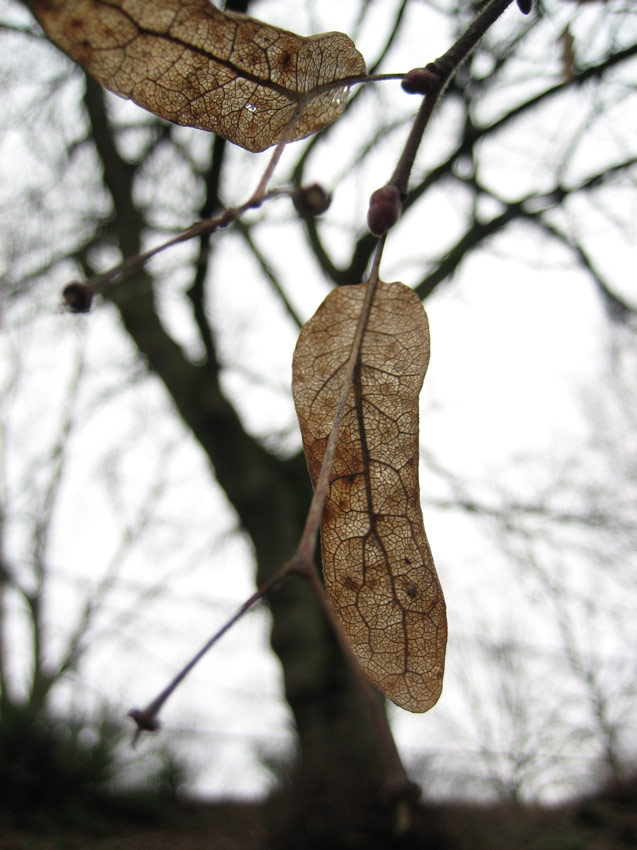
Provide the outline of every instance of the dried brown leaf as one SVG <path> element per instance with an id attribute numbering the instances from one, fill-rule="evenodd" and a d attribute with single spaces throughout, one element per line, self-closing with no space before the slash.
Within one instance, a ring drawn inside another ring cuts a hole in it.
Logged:
<path id="1" fill-rule="evenodd" d="M 335 32 L 305 38 L 236 13 L 221 11 L 205 0 L 31 0 L 32 9 L 48 37 L 107 88 L 171 122 L 214 132 L 251 151 L 261 151 L 278 142 L 290 122 L 296 117 L 289 141 L 305 138 L 334 121 L 344 111 L 348 90 L 347 82 L 313 96 L 319 87 L 366 73 L 364 61 L 347 35 Z"/>
<path id="2" fill-rule="evenodd" d="M 427 317 L 416 294 L 401 283 L 379 283 L 369 315 L 337 445 L 321 527 L 322 558 L 326 589 L 361 666 L 372 683 L 398 705 L 413 712 L 424 712 L 436 703 L 441 693 L 447 632 L 445 603 L 425 533 L 419 497 L 418 470 L 418 398 L 430 357 Z M 294 353 L 293 392 L 311 479 L 316 483 L 329 437 L 367 284 L 334 289 L 302 330 Z"/>

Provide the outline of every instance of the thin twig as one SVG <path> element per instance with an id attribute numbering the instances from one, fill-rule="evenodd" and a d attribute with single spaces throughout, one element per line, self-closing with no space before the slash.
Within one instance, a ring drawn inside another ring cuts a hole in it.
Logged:
<path id="1" fill-rule="evenodd" d="M 167 700 L 194 667 L 228 630 L 271 590 L 293 573 L 305 578 L 320 603 L 368 706 L 372 722 L 380 739 L 389 779 L 388 785 L 393 792 L 412 790 L 382 709 L 345 635 L 341 624 L 328 599 L 320 580 L 313 556 L 317 540 L 333 462 L 345 408 L 353 380 L 355 368 L 360 356 L 362 342 L 379 279 L 378 272 L 384 241 L 381 237 L 378 244 L 345 373 L 333 424 L 302 535 L 294 555 L 249 598 L 237 611 L 206 643 L 155 698 L 143 710 L 133 709 L 128 713 L 137 725 L 133 743 L 137 741 L 142 731 L 155 731 L 158 727 L 157 715 Z"/>
<path id="2" fill-rule="evenodd" d="M 295 553 L 278 571 L 259 587 L 237 611 L 206 643 L 172 680 L 166 688 L 142 710 L 132 709 L 129 713 L 138 725 L 135 741 L 142 730 L 152 730 L 158 727 L 156 716 L 168 698 L 198 662 L 229 628 L 233 625 L 265 595 L 285 578 L 294 573 L 307 577 L 317 572 L 312 558 L 318 536 L 323 509 L 329 483 L 329 477 L 348 395 L 352 384 L 355 365 L 360 353 L 360 348 L 378 278 L 378 269 L 384 240 L 380 239 L 378 245 L 366 295 L 352 345 L 350 357 L 345 370 L 344 379 L 326 451 L 302 534 Z"/>
<path id="3" fill-rule="evenodd" d="M 247 210 L 258 207 L 267 200 L 289 194 L 289 189 L 274 189 L 267 192 L 258 192 L 264 182 L 262 178 L 257 189 L 246 202 L 237 207 L 227 208 L 223 213 L 197 222 L 182 232 L 151 249 L 128 258 L 122 262 L 103 273 L 89 278 L 83 285 L 93 295 L 100 293 L 117 278 L 122 278 L 168 248 L 189 240 L 227 227 Z M 278 145 L 273 152 L 279 159 L 281 153 Z"/>
<path id="4" fill-rule="evenodd" d="M 344 413 L 361 352 L 361 347 L 379 280 L 379 267 L 386 238 L 382 234 L 378 240 L 362 307 L 358 320 L 328 441 L 301 537 L 294 555 L 249 598 L 237 611 L 208 641 L 144 710 L 133 709 L 129 713 L 137 725 L 134 742 L 144 730 L 152 731 L 158 727 L 157 714 L 166 701 L 193 668 L 216 642 L 249 610 L 272 589 L 292 574 L 304 577 L 319 602 L 356 680 L 370 712 L 370 717 L 380 741 L 390 789 L 397 793 L 401 817 L 405 817 L 408 797 L 413 793 L 414 786 L 409 782 L 384 713 L 345 634 L 337 613 L 332 607 L 322 584 L 313 557 L 316 546 Z M 436 105 L 453 74 L 475 46 L 482 35 L 513 0 L 490 0 L 450 51 L 426 69 L 433 71 L 433 83 L 425 95 L 390 183 L 399 191 L 401 198 L 406 197 L 409 177 L 420 142 Z M 267 191 L 267 187 L 296 121 L 299 105 L 293 118 L 288 124 L 253 195 L 246 203 L 215 218 L 200 222 L 152 251 L 129 260 L 116 269 L 95 279 L 108 281 L 171 245 L 227 225 L 248 209 L 259 205 L 275 193 Z M 344 86 L 371 80 L 354 79 L 342 80 L 337 83 Z M 374 79 L 394 79 L 401 75 L 373 75 Z M 335 88 L 335 83 L 313 91 L 311 96 L 317 96 L 325 88 Z"/>
<path id="5" fill-rule="evenodd" d="M 228 630 L 237 622 L 259 601 L 291 573 L 287 563 L 259 587 L 222 626 L 211 637 L 160 693 L 143 709 L 132 709 L 127 713 L 137 725 L 132 742 L 133 747 L 139 738 L 143 731 L 156 731 L 159 727 L 157 716 L 167 700 L 196 665 Z"/>
<path id="6" fill-rule="evenodd" d="M 425 95 L 415 119 L 395 170 L 389 182 L 399 190 L 401 198 L 406 199 L 409 176 L 425 130 L 435 109 L 450 81 L 459 67 L 468 57 L 488 29 L 506 9 L 513 0 L 490 0 L 472 21 L 468 28 L 447 52 L 426 67 L 438 77 L 438 81 Z"/>

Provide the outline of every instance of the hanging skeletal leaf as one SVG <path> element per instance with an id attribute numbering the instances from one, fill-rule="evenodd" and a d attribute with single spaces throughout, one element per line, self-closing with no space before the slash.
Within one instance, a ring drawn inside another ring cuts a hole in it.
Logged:
<path id="1" fill-rule="evenodd" d="M 368 319 L 338 440 L 321 527 L 322 561 L 327 592 L 361 665 L 371 682 L 400 707 L 420 713 L 434 706 L 441 692 L 447 632 L 445 603 L 425 533 L 419 498 L 418 469 L 418 398 L 430 357 L 427 317 L 415 293 L 401 283 L 379 283 Z M 330 433 L 367 284 L 334 289 L 301 331 L 294 356 L 293 393 L 311 479 L 316 483 Z"/>
<path id="2" fill-rule="evenodd" d="M 336 119 L 346 107 L 348 78 L 366 73 L 364 61 L 347 35 L 335 32 L 305 38 L 236 13 L 222 12 L 206 0 L 31 0 L 30 6 L 47 35 L 105 87 L 174 123 L 210 130 L 251 151 L 261 151 L 278 142 L 290 121 L 295 120 L 289 141 L 310 136 Z M 318 87 L 343 80 L 342 84 L 316 94 Z"/>

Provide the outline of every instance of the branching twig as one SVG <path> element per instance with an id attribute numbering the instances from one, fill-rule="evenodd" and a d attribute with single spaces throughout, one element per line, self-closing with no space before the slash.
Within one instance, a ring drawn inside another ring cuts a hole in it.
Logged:
<path id="1" fill-rule="evenodd" d="M 448 51 L 424 69 L 416 69 L 430 72 L 434 77 L 425 77 L 425 96 L 415 120 L 399 161 L 390 181 L 390 185 L 396 186 L 402 197 L 406 197 L 409 176 L 423 135 L 436 106 L 450 81 L 459 67 L 468 57 L 488 29 L 506 9 L 513 0 L 491 0 L 476 17 L 465 32 Z M 436 76 L 438 81 L 434 82 Z"/>
<path id="2" fill-rule="evenodd" d="M 445 54 L 423 68 L 416 68 L 404 76 L 402 86 L 406 92 L 425 95 L 392 176 L 386 185 L 378 189 L 371 195 L 368 213 L 368 226 L 373 235 L 381 236 L 394 226 L 402 214 L 403 203 L 407 200 L 409 177 L 423 136 L 435 109 L 447 86 L 460 65 L 465 61 L 486 31 L 508 7 L 513 0 L 490 0 L 479 13 L 465 32 Z"/>
<path id="3" fill-rule="evenodd" d="M 206 643 L 163 690 L 142 710 L 133 708 L 128 715 L 138 724 L 133 740 L 134 744 L 143 731 L 155 731 L 159 726 L 157 716 L 166 701 L 199 661 L 236 622 L 271 590 L 291 575 L 295 574 L 305 579 L 320 603 L 368 706 L 372 722 L 381 742 L 387 773 L 387 790 L 405 804 L 405 800 L 414 795 L 414 785 L 409 782 L 381 706 L 358 661 L 345 635 L 341 624 L 327 597 L 314 562 L 314 555 L 335 452 L 345 409 L 378 281 L 378 271 L 384 240 L 380 238 L 369 279 L 365 297 L 345 371 L 343 383 L 330 435 L 303 531 L 295 553 L 275 574 L 270 577 Z"/>
<path id="4" fill-rule="evenodd" d="M 246 202 L 239 206 L 226 209 L 223 213 L 197 222 L 179 234 L 151 249 L 128 258 L 108 271 L 93 277 L 83 283 L 75 281 L 68 284 L 63 291 L 64 300 L 71 309 L 77 312 L 86 312 L 90 307 L 93 297 L 104 290 L 109 284 L 135 270 L 163 251 L 182 242 L 226 228 L 235 220 L 249 209 L 258 207 L 271 198 L 289 194 L 288 190 L 276 189 L 266 192 L 262 191 L 265 174 L 256 190 Z M 279 146 L 276 146 L 273 156 L 278 152 L 277 161 L 280 156 Z"/>
<path id="5" fill-rule="evenodd" d="M 292 574 L 305 578 L 322 607 L 369 708 L 371 719 L 380 741 L 386 768 L 388 785 L 403 807 L 415 788 L 408 779 L 380 704 L 360 665 L 321 583 L 314 556 L 342 421 L 361 351 L 362 343 L 379 279 L 379 267 L 385 241 L 385 232 L 399 216 L 407 190 L 410 172 L 425 129 L 436 105 L 453 74 L 487 29 L 513 0 L 490 0 L 453 48 L 436 62 L 409 75 L 371 75 L 367 78 L 339 80 L 339 86 L 380 79 L 402 78 L 407 91 L 419 91 L 405 85 L 405 77 L 423 84 L 424 100 L 414 120 L 411 131 L 389 184 L 373 194 L 370 212 L 370 228 L 378 239 L 364 300 L 358 320 L 327 445 L 302 534 L 294 555 L 269 578 L 206 643 L 163 690 L 143 709 L 133 709 L 128 713 L 137 725 L 134 743 L 143 731 L 152 731 L 158 728 L 158 714 L 165 702 L 212 646 L 248 611 L 271 590 Z M 289 194 L 291 190 L 267 190 L 270 180 L 294 126 L 296 116 L 290 122 L 274 150 L 263 175 L 251 197 L 243 204 L 195 224 L 182 233 L 151 250 L 130 258 L 108 272 L 93 278 L 85 284 L 72 284 L 71 296 L 81 286 L 93 295 L 113 280 L 137 267 L 168 247 L 227 226 L 249 209 L 260 206 L 264 201 L 282 194 Z M 374 203 L 381 227 L 372 226 Z M 312 92 L 314 97 L 336 84 L 328 84 Z M 64 293 L 69 304 L 69 286 Z"/>
<path id="6" fill-rule="evenodd" d="M 289 189 L 268 190 L 267 188 L 285 147 L 292 135 L 299 111 L 305 102 L 301 100 L 294 115 L 284 129 L 258 185 L 249 199 L 238 207 L 229 208 L 219 215 L 199 221 L 181 233 L 147 251 L 128 258 L 108 271 L 95 276 L 84 283 L 76 281 L 70 283 L 63 289 L 63 297 L 67 305 L 77 313 L 89 310 L 94 296 L 105 289 L 110 283 L 136 269 L 167 248 L 227 227 L 249 209 L 258 207 L 271 198 L 292 193 Z M 425 72 L 428 87 L 405 146 L 393 175 L 388 186 L 397 188 L 400 201 L 395 203 L 395 215 L 390 215 L 390 222 L 378 231 L 370 224 L 373 234 L 380 235 L 395 223 L 402 209 L 402 201 L 406 198 L 409 175 L 422 137 L 431 116 L 450 79 L 490 26 L 513 0 L 490 0 L 450 50 L 425 69 L 415 69 Z M 351 76 L 316 87 L 311 94 L 312 99 L 336 87 L 349 87 L 356 84 L 401 79 L 406 90 L 417 91 L 406 87 L 405 82 L 413 72 L 408 73 L 370 74 Z"/>
<path id="7" fill-rule="evenodd" d="M 360 355 L 362 341 L 378 281 L 378 269 L 384 240 L 380 239 L 350 354 L 344 373 L 344 380 L 326 450 L 302 534 L 296 551 L 290 560 L 268 579 L 208 641 L 182 669 L 166 688 L 142 710 L 133 709 L 129 714 L 137 724 L 135 742 L 143 730 L 151 731 L 158 728 L 157 714 L 174 690 L 215 643 L 248 611 L 271 590 L 293 573 L 306 578 L 319 600 L 368 701 L 376 727 L 385 727 L 385 732 L 380 731 L 386 756 L 391 768 L 391 774 L 395 781 L 398 775 L 406 779 L 395 745 L 388 731 L 377 702 L 322 588 L 314 561 L 314 555 L 336 447 L 347 400 L 352 384 L 355 368 Z"/>

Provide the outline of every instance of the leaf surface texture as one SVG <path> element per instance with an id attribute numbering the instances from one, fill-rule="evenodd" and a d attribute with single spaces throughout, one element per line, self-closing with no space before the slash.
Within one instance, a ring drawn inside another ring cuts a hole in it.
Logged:
<path id="1" fill-rule="evenodd" d="M 346 108 L 348 83 L 313 96 L 317 87 L 366 73 L 364 61 L 347 35 L 335 32 L 305 38 L 236 13 L 222 12 L 206 0 L 31 0 L 31 8 L 48 36 L 105 87 L 172 122 L 214 132 L 251 151 L 261 151 L 278 142 L 288 123 L 297 115 L 289 141 L 304 138 L 334 121 Z"/>
<path id="2" fill-rule="evenodd" d="M 435 705 L 441 692 L 447 633 L 445 603 L 423 525 L 418 480 L 419 438 L 418 398 L 429 361 L 429 335 L 426 315 L 416 294 L 402 283 L 379 283 L 366 325 L 332 465 L 321 527 L 322 559 L 326 590 L 361 665 L 371 682 L 397 705 L 414 712 L 423 712 Z M 293 393 L 311 479 L 317 481 L 332 426 L 367 284 L 334 289 L 302 330 L 295 351 L 293 367 Z"/>

